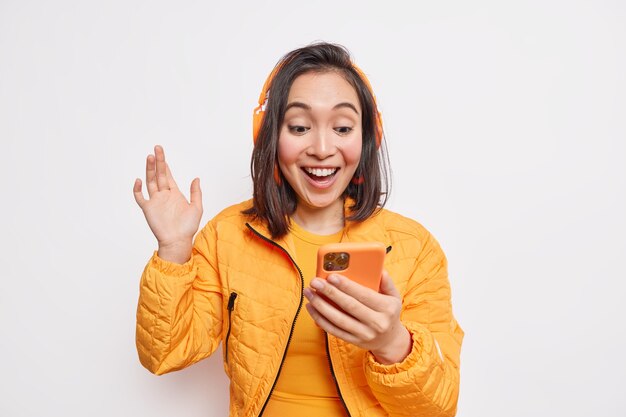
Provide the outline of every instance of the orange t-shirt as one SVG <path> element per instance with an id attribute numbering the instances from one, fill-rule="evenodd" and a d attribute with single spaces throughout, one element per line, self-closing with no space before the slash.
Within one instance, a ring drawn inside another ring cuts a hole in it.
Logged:
<path id="1" fill-rule="evenodd" d="M 279 377 L 264 414 L 269 417 L 284 416 L 293 416 L 346 417 L 347 413 L 338 395 L 334 380 L 330 371 L 330 365 L 325 346 L 325 332 L 317 326 L 303 305 L 297 319 L 287 354 Z M 303 274 L 305 287 L 309 286 L 311 280 L 316 274 L 317 249 L 323 244 L 340 242 L 343 231 L 330 235 L 316 235 L 305 230 L 292 221 L 292 231 L 296 251 L 295 260 Z"/>

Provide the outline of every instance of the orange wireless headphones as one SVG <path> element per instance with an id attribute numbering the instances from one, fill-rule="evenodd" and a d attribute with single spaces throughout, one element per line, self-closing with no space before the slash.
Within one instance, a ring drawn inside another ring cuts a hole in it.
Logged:
<path id="1" fill-rule="evenodd" d="M 263 121 L 269 95 L 269 88 L 276 74 L 281 67 L 280 64 L 275 67 L 266 80 L 264 84 L 258 100 L 258 105 L 253 112 L 253 138 L 255 144 Z M 363 72 L 353 63 L 352 66 L 366 85 L 373 98 L 376 112 L 376 133 L 375 131 L 377 149 L 381 145 L 383 134 L 381 114 L 377 107 L 376 100 L 373 90 L 369 81 Z"/>

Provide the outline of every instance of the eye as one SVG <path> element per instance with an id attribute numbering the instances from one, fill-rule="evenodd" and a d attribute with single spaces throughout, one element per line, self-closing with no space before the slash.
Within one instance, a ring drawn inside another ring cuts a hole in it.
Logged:
<path id="1" fill-rule="evenodd" d="M 338 127 L 333 129 L 338 133 L 342 135 L 345 135 L 349 133 L 353 130 L 353 128 L 346 126 L 341 126 L 343 127 Z"/>
<path id="2" fill-rule="evenodd" d="M 301 126 L 293 126 L 289 125 L 288 128 L 291 133 L 297 135 L 302 135 L 306 133 L 310 128 L 309 127 Z"/>

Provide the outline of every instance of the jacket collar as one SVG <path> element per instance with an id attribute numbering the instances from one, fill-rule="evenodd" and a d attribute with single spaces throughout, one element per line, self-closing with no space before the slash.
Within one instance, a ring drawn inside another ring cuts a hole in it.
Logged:
<path id="1" fill-rule="evenodd" d="M 383 209 L 378 210 L 367 219 L 361 222 L 345 220 L 344 233 L 341 242 L 375 241 L 382 242 L 385 246 L 389 246 L 390 240 L 384 227 L 382 219 Z M 258 219 L 254 219 L 246 222 L 246 226 L 253 232 L 265 240 L 279 245 L 286 250 L 293 257 L 295 254 L 295 248 L 292 233 L 288 232 L 285 236 L 276 239 L 272 239 L 266 224 Z M 354 204 L 354 200 L 347 197 L 344 201 L 344 215 L 346 219 L 350 214 L 350 207 Z"/>

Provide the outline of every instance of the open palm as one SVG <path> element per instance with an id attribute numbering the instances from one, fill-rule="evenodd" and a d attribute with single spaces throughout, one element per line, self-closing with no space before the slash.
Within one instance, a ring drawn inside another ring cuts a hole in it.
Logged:
<path id="1" fill-rule="evenodd" d="M 155 155 L 148 155 L 146 163 L 146 184 L 149 196 L 148 201 L 144 198 L 142 190 L 142 182 L 138 177 L 135 181 L 133 191 L 136 202 L 142 210 L 150 228 L 155 236 L 161 248 L 179 245 L 190 245 L 198 229 L 202 215 L 202 195 L 198 178 L 194 178 L 190 187 L 190 203 L 178 187 L 165 160 L 164 150 L 161 146 L 155 145 Z"/>

